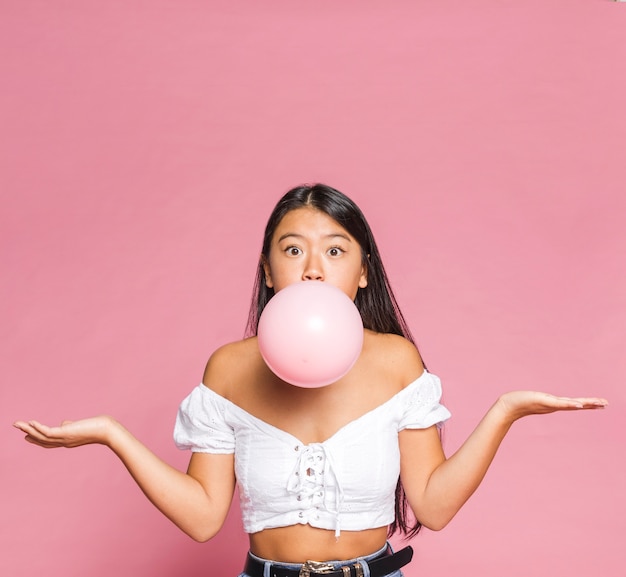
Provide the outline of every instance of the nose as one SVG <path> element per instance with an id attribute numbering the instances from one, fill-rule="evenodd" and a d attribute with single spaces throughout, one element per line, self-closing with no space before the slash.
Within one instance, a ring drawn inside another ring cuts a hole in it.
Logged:
<path id="1" fill-rule="evenodd" d="M 316 280 L 320 281 L 325 279 L 324 278 L 322 267 L 320 260 L 314 256 L 310 256 L 305 263 L 305 267 L 303 271 L 302 280 Z"/>

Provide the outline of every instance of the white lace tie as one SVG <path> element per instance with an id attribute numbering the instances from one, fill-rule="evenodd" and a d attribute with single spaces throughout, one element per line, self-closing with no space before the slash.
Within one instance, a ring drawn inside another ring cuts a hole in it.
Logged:
<path id="1" fill-rule="evenodd" d="M 286 491 L 297 496 L 298 501 L 304 501 L 309 503 L 311 508 L 324 508 L 335 515 L 335 535 L 338 539 L 340 532 L 340 511 L 343 501 L 343 491 L 335 472 L 335 468 L 330 453 L 326 451 L 324 445 L 319 443 L 315 443 L 298 447 L 300 454 L 293 472 L 289 479 Z M 334 479 L 335 491 L 335 497 L 334 510 L 328 508 L 325 501 L 326 489 L 330 486 L 329 481 Z"/>

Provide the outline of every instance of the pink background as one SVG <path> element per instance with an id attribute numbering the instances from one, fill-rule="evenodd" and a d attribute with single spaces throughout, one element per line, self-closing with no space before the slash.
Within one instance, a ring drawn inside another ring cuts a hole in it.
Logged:
<path id="1" fill-rule="evenodd" d="M 405 575 L 575 576 L 623 574 L 626 527 L 625 393 L 626 261 L 626 5 L 604 0 L 267 2 L 133 1 L 90 2 L 1 1 L 0 6 L 0 249 L 2 264 L 0 339 L 2 352 L 0 574 L 16 577 L 44 574 L 53 577 L 153 577 L 237 575 L 247 548 L 236 506 L 224 531 L 209 544 L 195 544 L 150 506 L 115 457 L 101 447 L 47 451 L 26 444 L 10 424 L 17 418 L 52 422 L 104 412 L 114 414 L 163 458 L 184 469 L 189 455 L 176 450 L 170 435 L 178 402 L 199 382 L 207 356 L 221 343 L 242 337 L 262 229 L 275 200 L 293 184 L 321 180 L 342 189 L 360 204 L 374 228 L 395 289 L 431 370 L 444 378 L 446 401 L 454 415 L 444 433 L 447 452 L 455 450 L 499 393 L 516 387 L 608 396 L 612 405 L 607 411 L 531 418 L 514 426 L 481 489 L 442 533 L 425 532 L 414 541 L 416 559 Z"/>

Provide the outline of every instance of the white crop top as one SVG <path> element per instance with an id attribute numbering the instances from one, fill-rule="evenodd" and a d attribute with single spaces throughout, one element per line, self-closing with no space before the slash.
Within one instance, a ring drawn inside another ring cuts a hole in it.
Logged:
<path id="1" fill-rule="evenodd" d="M 262 421 L 200 383 L 180 405 L 174 431 L 174 439 L 178 448 L 207 453 L 235 454 L 235 465 L 244 529 L 247 533 L 297 524 L 308 524 L 314 527 L 334 530 L 338 537 L 341 530 L 357 531 L 389 525 L 395 517 L 395 491 L 400 469 L 400 457 L 397 435 L 400 430 L 424 428 L 443 423 L 451 414 L 440 402 L 441 388 L 439 378 L 425 371 L 421 376 L 386 402 L 346 425 L 323 443 L 304 444 L 293 435 Z"/>

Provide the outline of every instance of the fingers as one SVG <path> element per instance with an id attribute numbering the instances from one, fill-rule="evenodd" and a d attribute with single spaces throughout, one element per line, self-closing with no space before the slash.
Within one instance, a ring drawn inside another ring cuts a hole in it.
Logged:
<path id="1" fill-rule="evenodd" d="M 13 426 L 26 433 L 29 435 L 36 432 L 36 430 L 34 426 L 35 422 L 36 421 L 23 422 L 25 421 L 18 421 L 13 424 Z"/>
<path id="2" fill-rule="evenodd" d="M 25 440 L 30 443 L 47 449 L 52 448 L 58 448 L 64 445 L 55 442 L 51 442 L 40 438 L 36 438 L 31 435 L 26 435 Z"/>
<path id="3" fill-rule="evenodd" d="M 14 426 L 26 434 L 25 440 L 31 443 L 47 448 L 52 448 L 61 446 L 65 446 L 63 442 L 56 433 L 55 429 L 42 424 L 37 421 L 32 420 L 27 422 L 21 421 L 14 422 Z"/>
<path id="4" fill-rule="evenodd" d="M 572 399 L 579 404 L 579 408 L 586 409 L 603 409 L 608 406 L 608 402 L 606 399 L 593 397 L 594 398 L 584 398 L 580 398 Z"/>
<path id="5" fill-rule="evenodd" d="M 578 397 L 574 398 L 566 397 L 558 397 L 546 394 L 546 398 L 551 398 L 553 402 L 547 402 L 559 410 L 601 409 L 603 409 L 608 405 L 608 401 L 604 398 L 590 397 Z"/>
<path id="6" fill-rule="evenodd" d="M 584 405 L 576 398 L 563 397 L 559 397 L 551 395 L 547 395 L 546 407 L 548 407 L 560 410 L 571 410 L 582 409 Z"/>
<path id="7" fill-rule="evenodd" d="M 31 428 L 32 429 L 37 432 L 41 435 L 45 437 L 49 436 L 50 434 L 51 428 L 36 421 L 33 420 L 28 423 Z"/>

